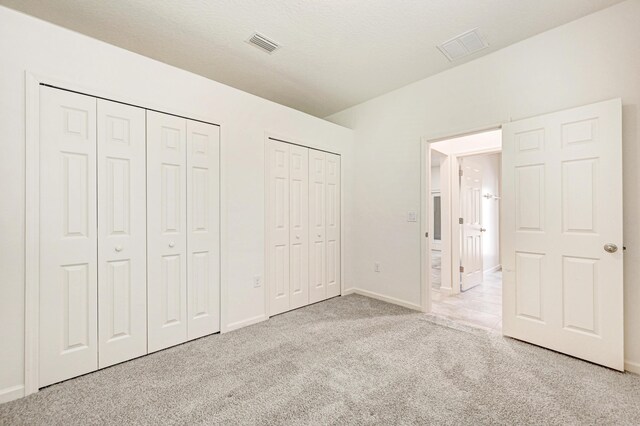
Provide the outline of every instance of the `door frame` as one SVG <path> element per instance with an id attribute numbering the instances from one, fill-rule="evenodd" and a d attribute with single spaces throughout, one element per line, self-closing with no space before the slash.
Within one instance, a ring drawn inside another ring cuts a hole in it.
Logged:
<path id="1" fill-rule="evenodd" d="M 268 278 L 270 275 L 270 256 L 269 245 L 270 247 L 269 228 L 270 195 L 269 174 L 270 174 L 269 163 L 268 148 L 269 140 L 273 140 L 323 152 L 340 156 L 340 253 L 340 296 L 345 294 L 344 270 L 345 266 L 344 255 L 345 257 L 344 242 L 345 229 L 344 222 L 344 181 L 342 153 L 338 152 L 330 151 L 323 147 L 318 147 L 310 143 L 269 131 L 264 131 L 264 138 L 263 148 L 264 158 L 264 225 L 264 274 L 263 279 L 264 287 L 264 305 L 265 313 L 263 317 L 257 318 L 254 322 L 258 322 L 268 319 L 272 316 L 270 309 L 270 296 L 271 284 Z"/>
<path id="2" fill-rule="evenodd" d="M 39 391 L 39 337 L 40 241 L 40 208 L 39 204 L 40 192 L 40 149 L 40 86 L 44 85 L 138 107 L 196 120 L 219 126 L 220 130 L 219 156 L 220 162 L 219 182 L 220 188 L 219 198 L 220 208 L 220 304 L 219 308 L 221 332 L 226 332 L 226 303 L 221 302 L 226 299 L 227 293 L 226 278 L 227 274 L 226 259 L 227 248 L 226 213 L 226 192 L 224 182 L 226 171 L 222 138 L 223 121 L 179 110 L 169 105 L 164 105 L 133 98 L 125 92 L 114 92 L 96 87 L 89 87 L 46 75 L 46 74 L 26 69 L 25 74 L 25 245 L 24 259 L 25 271 L 24 314 L 24 388 L 18 397 L 26 396 Z"/>
<path id="3" fill-rule="evenodd" d="M 421 138 L 421 174 L 420 196 L 421 200 L 420 253 L 421 264 L 420 303 L 421 311 L 427 313 L 432 312 L 431 281 L 431 266 L 432 262 L 431 249 L 431 238 L 426 236 L 427 232 L 432 232 L 430 220 L 431 190 L 432 192 L 430 175 L 431 165 L 431 144 L 450 139 L 502 129 L 503 123 L 499 123 L 460 131 L 443 133 L 426 136 Z M 493 149 L 483 149 L 475 151 L 469 151 L 462 154 L 449 154 L 449 186 L 450 190 L 449 205 L 449 216 L 453 219 L 455 211 L 459 216 L 459 184 L 457 180 L 458 174 L 452 171 L 459 169 L 458 157 L 500 151 Z M 459 265 L 456 269 L 454 265 L 459 264 L 459 256 L 460 244 L 459 239 L 451 238 L 460 233 L 458 221 L 450 220 L 451 227 L 442 231 L 449 234 L 450 248 L 451 253 L 458 252 L 458 260 L 456 264 L 452 256 L 451 266 L 452 288 L 456 287 L 453 283 L 454 274 L 459 272 Z M 502 221 L 502 215 L 500 215 L 500 225 Z"/>

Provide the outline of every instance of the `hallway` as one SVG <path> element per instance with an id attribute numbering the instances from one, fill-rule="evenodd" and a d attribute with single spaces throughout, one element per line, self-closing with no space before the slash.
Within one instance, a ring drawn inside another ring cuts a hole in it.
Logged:
<path id="1" fill-rule="evenodd" d="M 443 296 L 438 292 L 432 292 L 432 313 L 461 323 L 494 331 L 501 332 L 502 326 L 502 271 L 496 271 L 496 272 L 485 274 L 483 283 L 465 292 L 450 296 Z"/>

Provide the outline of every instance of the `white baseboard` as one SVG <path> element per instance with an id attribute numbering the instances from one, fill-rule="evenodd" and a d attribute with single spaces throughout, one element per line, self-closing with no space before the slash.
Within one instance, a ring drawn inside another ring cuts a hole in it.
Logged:
<path id="1" fill-rule="evenodd" d="M 228 332 L 248 326 L 267 320 L 269 317 L 265 315 L 258 315 L 260 316 L 252 317 L 247 319 L 232 323 L 228 324 L 223 332 L 224 333 Z"/>
<path id="2" fill-rule="evenodd" d="M 357 288 L 352 288 L 344 291 L 343 295 L 353 294 L 357 294 L 375 299 L 394 304 L 402 306 L 413 310 L 422 311 L 421 306 L 416 304 L 399 299 L 387 296 L 377 293 Z"/>
<path id="3" fill-rule="evenodd" d="M 3 403 L 18 399 L 24 396 L 24 385 L 19 385 L 11 387 L 0 390 L 0 403 Z"/>
<path id="4" fill-rule="evenodd" d="M 434 289 L 434 290 L 439 292 L 444 296 L 448 296 L 454 294 L 454 290 L 451 288 L 447 288 L 441 287 L 438 289 Z"/>
<path id="5" fill-rule="evenodd" d="M 497 271 L 501 269 L 501 265 L 499 264 L 495 266 L 486 270 L 484 270 L 484 273 L 492 273 Z"/>
<path id="6" fill-rule="evenodd" d="M 625 361 L 624 365 L 625 371 L 637 374 L 640 374 L 640 363 L 633 362 L 629 361 Z"/>

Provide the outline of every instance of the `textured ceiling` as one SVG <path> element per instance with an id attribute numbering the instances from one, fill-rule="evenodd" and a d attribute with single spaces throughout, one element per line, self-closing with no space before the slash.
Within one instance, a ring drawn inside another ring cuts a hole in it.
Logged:
<path id="1" fill-rule="evenodd" d="M 0 0 L 1 4 L 87 35 L 317 116 L 323 117 L 464 62 L 451 63 L 437 50 L 436 45 L 477 26 L 491 47 L 464 60 L 472 59 L 616 3 L 621 0 L 237 0 Z M 270 55 L 244 42 L 255 30 L 282 44 L 282 48 Z"/>

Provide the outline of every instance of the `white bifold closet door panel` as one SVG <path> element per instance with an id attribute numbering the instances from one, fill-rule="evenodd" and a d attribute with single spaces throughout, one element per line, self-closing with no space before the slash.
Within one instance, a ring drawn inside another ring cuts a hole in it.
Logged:
<path id="1" fill-rule="evenodd" d="M 290 211 L 289 205 L 290 191 L 290 144 L 268 140 L 268 171 L 269 199 L 267 215 L 268 231 L 269 235 L 268 260 L 269 299 L 269 313 L 273 315 L 284 312 L 290 309 L 290 249 L 289 233 L 290 229 L 289 221 Z"/>
<path id="2" fill-rule="evenodd" d="M 327 298 L 326 249 L 326 204 L 325 200 L 326 188 L 326 168 L 325 153 L 314 150 L 310 150 L 309 155 L 309 236 L 310 240 L 309 273 L 309 302 L 314 303 L 323 300 Z"/>
<path id="3" fill-rule="evenodd" d="M 187 247 L 188 339 L 193 339 L 219 331 L 220 327 L 219 312 L 219 279 L 220 275 L 219 252 L 219 126 L 187 120 L 187 226 L 188 230 Z"/>
<path id="4" fill-rule="evenodd" d="M 270 200 L 268 204 L 267 219 L 269 236 L 268 275 L 270 286 L 270 304 L 269 313 L 273 315 L 307 305 L 309 301 L 309 226 L 308 211 L 309 207 L 308 188 L 308 163 L 309 149 L 295 145 L 269 139 L 267 150 L 269 165 L 268 183 Z"/>
<path id="5" fill-rule="evenodd" d="M 44 386 L 95 370 L 98 366 L 97 308 L 96 139 L 96 98 L 42 86 L 40 92 L 40 212 L 39 229 L 40 239 L 39 386 Z"/>
<path id="6" fill-rule="evenodd" d="M 309 301 L 309 225 L 308 212 L 309 206 L 308 183 L 308 163 L 309 149 L 294 145 L 290 145 L 289 169 L 290 173 L 289 188 L 289 235 L 290 267 L 289 274 L 290 304 L 289 308 L 294 309 L 307 305 Z"/>
<path id="7" fill-rule="evenodd" d="M 145 172 L 146 150 L 145 109 L 99 99 L 97 103 L 97 122 L 98 230 L 98 310 L 99 368 L 103 368 L 147 353 L 146 234 L 146 176 Z"/>
<path id="8" fill-rule="evenodd" d="M 340 191 L 340 155 L 326 153 L 326 191 L 325 195 L 326 199 L 326 277 L 327 288 L 326 293 L 327 298 L 340 295 L 341 291 L 341 237 L 341 217 L 340 200 L 341 196 Z"/>
<path id="9" fill-rule="evenodd" d="M 147 249 L 148 333 L 148 350 L 151 352 L 184 342 L 187 338 L 187 256 L 186 171 L 186 119 L 151 111 L 147 111 Z"/>

